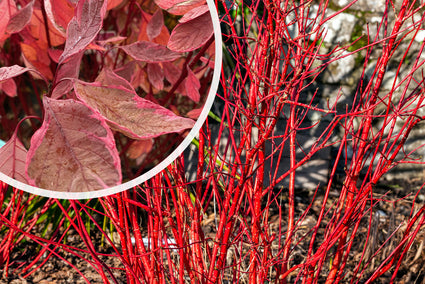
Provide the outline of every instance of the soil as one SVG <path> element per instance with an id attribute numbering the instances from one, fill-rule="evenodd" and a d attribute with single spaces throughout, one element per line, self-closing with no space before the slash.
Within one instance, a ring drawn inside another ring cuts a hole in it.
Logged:
<path id="1" fill-rule="evenodd" d="M 396 231 L 392 242 L 388 243 L 372 261 L 364 274 L 364 281 L 370 276 L 386 257 L 402 234 L 404 230 L 405 222 L 411 214 L 413 200 L 424 181 L 418 179 L 409 181 L 405 180 L 386 181 L 377 185 L 374 194 L 375 198 L 381 197 L 385 200 L 376 204 L 373 215 L 369 245 L 364 253 L 367 255 L 364 259 L 369 259 L 384 242 L 390 234 Z M 64 260 L 75 266 L 90 283 L 103 283 L 102 278 L 89 262 L 68 252 L 61 251 L 63 259 L 53 256 L 48 258 L 47 262 L 26 278 L 16 273 L 20 271 L 18 267 L 34 254 L 37 246 L 29 239 L 25 244 L 17 249 L 12 255 L 14 262 L 8 276 L 4 277 L 4 271 L 0 271 L 3 276 L 0 280 L 0 284 L 39 283 L 43 284 L 64 283 L 86 283 L 83 277 Z M 425 241 L 425 232 L 420 232 L 400 267 L 395 283 L 425 283 L 425 252 L 423 248 Z M 91 237 L 97 247 L 97 251 L 105 255 L 98 257 L 109 267 L 113 267 L 111 271 L 119 283 L 126 283 L 126 278 L 121 261 L 116 257 L 110 257 L 113 253 L 112 248 L 102 247 L 100 242 L 101 236 L 99 231 Z M 350 279 L 350 275 L 356 266 L 363 251 L 365 238 L 369 228 L 369 219 L 371 215 L 366 215 L 352 246 L 352 251 L 346 265 L 346 273 L 345 280 Z M 296 236 L 299 239 L 311 229 L 315 222 L 321 206 L 321 199 L 319 195 L 313 203 L 312 212 L 302 222 Z M 297 193 L 296 203 L 297 213 L 300 214 L 306 210 L 312 199 L 313 192 L 299 189 Z M 216 229 L 214 212 L 211 208 L 206 214 L 203 224 L 203 229 L 206 237 L 214 237 Z M 70 231 L 67 236 L 67 244 L 81 249 L 87 249 L 75 231 Z M 308 244 L 301 241 L 295 248 L 293 254 L 295 263 L 302 262 Z M 270 219 L 271 226 L 277 228 L 279 224 L 278 210 L 272 208 Z M 416 199 L 415 209 L 422 207 L 425 202 L 425 193 L 420 192 Z M 393 274 L 389 273 L 379 278 L 375 283 L 389 283 Z M 330 194 L 338 197 L 339 193 L 334 189 Z M 296 272 L 290 282 L 295 281 Z M 87 260 L 92 258 L 87 254 Z M 327 275 L 322 275 L 324 280 Z"/>

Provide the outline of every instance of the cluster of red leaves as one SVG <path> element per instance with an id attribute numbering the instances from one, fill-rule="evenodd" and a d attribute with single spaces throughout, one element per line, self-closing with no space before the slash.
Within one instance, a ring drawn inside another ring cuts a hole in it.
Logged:
<path id="1" fill-rule="evenodd" d="M 0 44 L 4 47 L 0 59 L 0 89 L 4 102 L 16 98 L 18 103 L 27 107 L 21 120 L 10 127 L 7 145 L 0 150 L 0 157 L 5 161 L 0 166 L 2 172 L 18 181 L 49 190 L 66 191 L 89 191 L 111 187 L 122 183 L 122 159 L 130 158 L 136 160 L 137 172 L 141 171 L 141 162 L 154 146 L 154 139 L 169 133 L 182 133 L 193 126 L 197 108 L 202 107 L 213 67 L 214 54 L 211 46 L 214 41 L 212 20 L 205 0 L 177 1 L 158 0 L 137 2 L 92 0 L 68 1 L 0 1 L 1 20 L 0 25 Z M 32 115 L 43 116 L 41 126 L 34 127 L 30 145 L 23 145 L 17 135 L 21 122 Z M 14 79 L 29 71 L 28 79 L 18 87 Z M 27 93 L 23 84 L 29 81 L 36 90 Z M 9 49 L 19 50 L 17 56 L 11 57 L 5 52 Z M 12 109 L 15 119 L 21 116 L 19 110 Z M 90 66 L 84 65 L 85 58 L 91 58 Z M 4 107 L 3 112 L 11 111 Z"/>

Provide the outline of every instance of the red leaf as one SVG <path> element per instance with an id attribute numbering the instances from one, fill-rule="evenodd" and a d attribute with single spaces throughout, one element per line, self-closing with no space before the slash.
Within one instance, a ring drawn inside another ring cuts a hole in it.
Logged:
<path id="1" fill-rule="evenodd" d="M 107 10 L 113 9 L 114 8 L 121 4 L 124 1 L 122 0 L 108 0 L 107 3 L 108 1 L 107 6 Z"/>
<path id="2" fill-rule="evenodd" d="M 24 146 L 19 140 L 15 131 L 12 136 L 9 140 L 4 146 L 0 148 L 0 171 L 6 175 L 21 182 L 27 183 L 25 175 L 25 164 L 27 153 L 27 151 Z"/>
<path id="3" fill-rule="evenodd" d="M 74 54 L 78 53 L 83 50 L 94 40 L 101 29 L 104 16 L 106 12 L 106 1 L 92 0 L 86 0 L 84 1 L 79 1 L 76 11 L 76 15 L 72 19 L 69 24 L 67 30 L 67 38 L 64 51 L 61 57 L 60 61 L 62 61 Z"/>
<path id="4" fill-rule="evenodd" d="M 98 82 L 106 86 L 121 87 L 125 88 L 130 91 L 133 91 L 133 87 L 131 85 L 129 81 L 113 72 L 112 70 L 108 69 L 102 69 L 102 70 L 96 79 L 96 82 Z"/>
<path id="5" fill-rule="evenodd" d="M 9 37 L 9 34 L 5 32 L 11 17 L 17 10 L 15 3 L 15 1 L 11 1 L 4 0 L 0 1 L 0 45 L 2 45 L 2 42 Z"/>
<path id="6" fill-rule="evenodd" d="M 210 13 L 206 13 L 196 18 L 183 23 L 178 24 L 173 30 L 170 37 L 167 47 L 174 51 L 185 52 L 192 51 L 200 47 L 206 43 L 213 34 L 213 25 Z"/>
<path id="7" fill-rule="evenodd" d="M 200 114 L 202 113 L 203 107 L 200 108 L 191 110 L 185 115 L 190 118 L 195 119 L 195 120 L 199 118 Z"/>
<path id="8" fill-rule="evenodd" d="M 103 46 L 109 43 L 117 43 L 125 40 L 126 38 L 127 37 L 117 36 L 112 36 L 114 37 L 110 37 L 107 39 L 103 40 L 99 40 L 97 41 L 99 45 Z"/>
<path id="9" fill-rule="evenodd" d="M 185 68 L 176 66 L 172 63 L 168 62 L 164 62 L 166 63 L 162 63 L 164 71 L 165 79 L 173 85 L 176 84 L 181 75 L 182 72 L 181 68 Z M 181 83 L 177 88 L 176 92 L 185 95 L 186 93 L 185 87 L 183 83 Z"/>
<path id="10" fill-rule="evenodd" d="M 36 4 L 33 8 L 33 13 L 30 22 L 26 27 L 25 31 L 29 32 L 28 36 L 26 33 L 23 34 L 25 42 L 33 44 L 33 42 L 37 42 L 37 44 L 47 55 L 47 50 L 49 46 L 46 31 L 46 22 L 45 22 L 42 10 Z M 62 45 L 65 41 L 65 34 L 59 30 L 48 20 L 47 25 L 49 33 L 50 44 L 53 46 L 57 46 Z M 29 35 L 31 36 L 29 39 Z"/>
<path id="11" fill-rule="evenodd" d="M 119 155 L 117 151 L 112 133 L 102 117 L 80 102 L 72 100 L 56 100 L 45 97 L 44 102 L 45 115 L 42 127 L 31 137 L 31 146 L 28 152 L 26 169 L 27 179 L 30 184 L 44 189 L 58 191 L 83 192 L 102 189 L 121 184 L 121 171 Z"/>
<path id="12" fill-rule="evenodd" d="M 156 63 L 161 62 L 172 61 L 182 56 L 181 54 L 170 50 L 166 47 L 152 42 L 144 41 L 139 41 L 132 44 L 120 47 L 129 55 L 135 59 L 140 61 L 144 61 L 150 63 Z"/>
<path id="13" fill-rule="evenodd" d="M 10 97 L 16 97 L 17 95 L 17 87 L 15 82 L 12 77 L 11 79 L 6 80 L 1 83 L 0 84 L 0 90 L 2 90 Z"/>
<path id="14" fill-rule="evenodd" d="M 30 43 L 20 43 L 21 48 L 25 65 L 32 69 L 36 70 L 49 80 L 53 80 L 53 74 L 50 68 L 50 58 L 47 52 L 47 46 L 44 48 L 38 45 L 37 42 L 28 42 Z M 38 77 L 41 78 L 43 77 Z"/>
<path id="15" fill-rule="evenodd" d="M 131 159 L 136 159 L 143 155 L 145 155 L 149 153 L 152 149 L 154 144 L 153 143 L 153 139 L 144 139 L 142 140 L 138 140 L 133 142 L 128 149 L 126 153 L 127 156 Z"/>
<path id="16" fill-rule="evenodd" d="M 170 13 L 177 15 L 182 15 L 196 7 L 205 4 L 206 0 L 155 0 L 155 3 L 160 7 L 165 10 L 166 10 Z"/>
<path id="17" fill-rule="evenodd" d="M 55 49 L 48 49 L 48 54 L 51 59 L 56 63 L 60 62 L 59 61 L 59 59 L 63 52 L 63 50 Z"/>
<path id="18" fill-rule="evenodd" d="M 208 5 L 202 5 L 191 10 L 185 14 L 184 14 L 182 18 L 179 19 L 179 23 L 185 23 L 198 17 L 210 11 Z"/>
<path id="19" fill-rule="evenodd" d="M 33 11 L 33 8 L 34 0 L 30 2 L 25 6 L 25 7 L 20 10 L 11 17 L 7 26 L 6 31 L 9 33 L 16 33 L 20 31 L 30 22 Z"/>
<path id="20" fill-rule="evenodd" d="M 115 74 L 125 79 L 126 81 L 131 82 L 132 82 L 136 72 L 135 73 L 136 69 L 137 62 L 135 61 L 130 61 L 123 66 L 119 68 L 114 70 Z"/>
<path id="21" fill-rule="evenodd" d="M 20 65 L 12 65 L 14 66 L 6 67 L 1 67 L 0 70 L 0 82 L 20 75 L 26 72 L 31 70 L 31 69 L 19 66 Z"/>
<path id="22" fill-rule="evenodd" d="M 77 81 L 74 86 L 77 97 L 93 108 L 106 118 L 111 128 L 122 133 L 131 138 L 136 139 L 143 139 L 156 137 L 164 134 L 181 131 L 193 127 L 194 121 L 190 119 L 177 116 L 171 111 L 159 105 L 140 97 L 133 91 L 121 87 L 107 86 L 103 86 L 98 83 L 88 83 Z"/>
<path id="23" fill-rule="evenodd" d="M 193 72 L 188 66 L 187 69 L 188 75 L 185 81 L 186 94 L 189 98 L 195 102 L 199 102 L 200 98 L 199 87 L 200 89 L 200 83 L 198 79 Z"/>
<path id="24" fill-rule="evenodd" d="M 149 81 L 153 86 L 155 88 L 159 90 L 162 90 L 164 87 L 164 71 L 160 65 L 156 63 L 148 63 L 147 68 L 148 77 Z"/>
<path id="25" fill-rule="evenodd" d="M 148 22 L 146 31 L 148 36 L 149 40 L 152 40 L 158 36 L 161 32 L 163 25 L 164 27 L 164 22 L 162 10 L 160 9 L 158 9 L 153 15 L 149 22 Z"/>
<path id="26" fill-rule="evenodd" d="M 67 61 L 59 65 L 55 78 L 55 80 L 51 97 L 55 99 L 59 98 L 73 89 L 73 83 L 72 79 L 78 79 L 81 61 L 84 52 L 80 52 L 69 57 Z"/>
<path id="27" fill-rule="evenodd" d="M 140 23 L 138 34 L 137 41 L 147 41 L 154 42 L 161 45 L 165 46 L 168 42 L 170 35 L 170 33 L 168 29 L 165 25 L 162 25 L 162 27 L 160 31 L 160 34 L 153 39 L 150 39 L 148 35 L 147 28 L 148 25 L 152 18 L 152 15 L 141 10 L 142 14 L 142 19 Z"/>
<path id="28" fill-rule="evenodd" d="M 20 34 L 23 37 L 24 41 L 20 43 L 23 57 L 26 66 L 38 70 L 46 78 L 50 80 L 54 78 L 50 64 L 51 62 L 48 52 L 49 48 L 49 43 L 53 46 L 62 45 L 65 41 L 65 37 L 53 27 L 50 21 L 45 22 L 41 9 L 35 5 L 30 22 Z M 48 36 L 46 30 L 50 31 Z"/>
<path id="29" fill-rule="evenodd" d="M 54 25 L 56 29 L 65 35 L 65 30 L 68 25 L 74 14 L 74 7 L 69 1 L 65 0 L 44 0 L 44 6 L 46 14 L 49 19 Z"/>
<path id="30" fill-rule="evenodd" d="M 171 63 L 164 63 L 163 65 L 165 78 L 172 84 L 175 84 L 178 80 L 181 74 L 181 70 Z"/>

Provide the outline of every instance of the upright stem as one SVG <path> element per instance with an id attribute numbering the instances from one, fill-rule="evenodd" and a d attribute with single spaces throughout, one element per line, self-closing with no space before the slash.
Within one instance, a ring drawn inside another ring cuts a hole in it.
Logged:
<path id="1" fill-rule="evenodd" d="M 402 4 L 401 9 L 398 15 L 390 37 L 387 44 L 384 44 L 383 53 L 377 65 L 377 78 L 372 90 L 372 95 L 370 99 L 366 97 L 362 98 L 367 102 L 365 108 L 369 107 L 366 116 L 365 122 L 361 124 L 362 128 L 359 131 L 359 146 L 353 159 L 354 166 L 351 174 L 348 173 L 344 184 L 348 187 L 347 195 L 346 210 L 351 211 L 353 204 L 354 197 L 358 192 L 356 184 L 362 169 L 363 161 L 364 157 L 369 145 L 369 141 L 368 138 L 370 134 L 374 115 L 375 108 L 371 107 L 376 103 L 386 70 L 387 66 L 392 54 L 392 49 L 396 38 L 405 19 L 405 13 L 409 4 L 409 0 L 404 0 Z M 343 224 L 343 232 L 341 236 L 332 266 L 332 267 L 327 279 L 326 284 L 334 283 L 337 274 L 340 268 L 341 262 L 348 233 L 349 225 L 347 224 Z"/>

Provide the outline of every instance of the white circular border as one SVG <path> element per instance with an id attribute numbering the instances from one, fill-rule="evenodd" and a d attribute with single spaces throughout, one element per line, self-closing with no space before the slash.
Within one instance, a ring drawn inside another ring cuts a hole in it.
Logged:
<path id="1" fill-rule="evenodd" d="M 189 145 L 199 132 L 199 131 L 206 119 L 214 101 L 220 78 L 222 63 L 222 41 L 220 24 L 216 7 L 213 0 L 206 0 L 209 7 L 210 13 L 213 23 L 215 42 L 215 54 L 214 73 L 208 96 L 202 111 L 194 126 L 179 146 L 168 156 L 164 160 L 149 171 L 134 179 L 120 185 L 105 189 L 86 192 L 68 192 L 47 190 L 32 186 L 18 181 L 0 172 L 0 180 L 18 189 L 34 194 L 46 197 L 61 199 L 67 199 L 71 200 L 97 198 L 118 193 L 139 185 L 159 173 L 174 161 Z"/>

